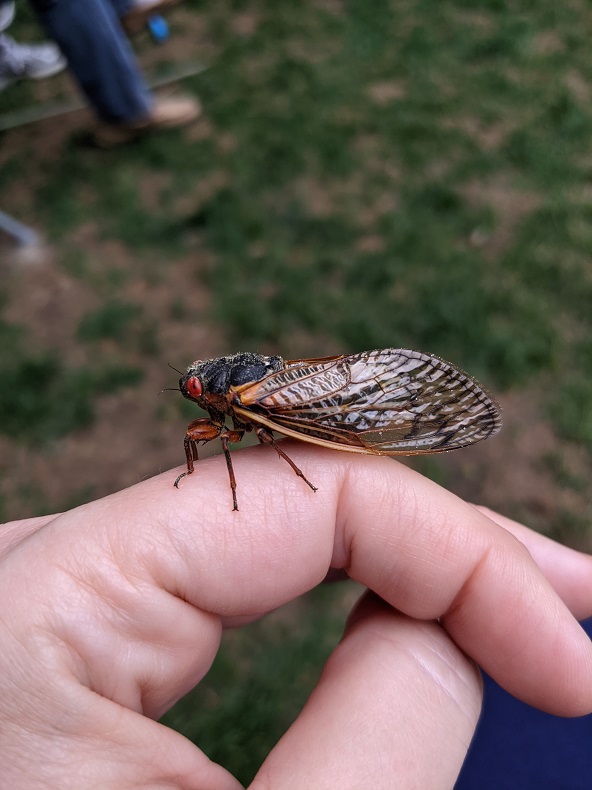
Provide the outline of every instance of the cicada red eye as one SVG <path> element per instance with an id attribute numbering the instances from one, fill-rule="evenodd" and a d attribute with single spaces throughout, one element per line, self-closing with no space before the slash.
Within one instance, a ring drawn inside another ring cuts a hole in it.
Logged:
<path id="1" fill-rule="evenodd" d="M 191 397 L 196 398 L 200 397 L 203 392 L 203 388 L 200 379 L 195 376 L 191 376 L 186 383 L 186 388 Z"/>

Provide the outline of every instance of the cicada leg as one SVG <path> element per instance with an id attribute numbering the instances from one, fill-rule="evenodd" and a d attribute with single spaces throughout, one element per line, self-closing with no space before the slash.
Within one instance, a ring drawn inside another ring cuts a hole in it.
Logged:
<path id="1" fill-rule="evenodd" d="M 178 488 L 179 481 L 184 477 L 193 473 L 194 469 L 194 462 L 198 460 L 198 445 L 200 441 L 206 443 L 218 437 L 224 429 L 223 425 L 218 425 L 208 418 L 203 418 L 192 421 L 188 426 L 184 440 L 184 447 L 187 465 L 187 471 L 180 474 L 174 482 L 174 486 Z"/>
<path id="2" fill-rule="evenodd" d="M 230 452 L 228 446 L 228 442 L 237 442 L 241 441 L 244 432 L 234 431 L 226 431 L 221 437 L 222 448 L 225 455 L 229 476 L 233 499 L 233 510 L 238 511 L 238 507 L 236 491 L 236 481 L 233 469 Z"/>
<path id="3" fill-rule="evenodd" d="M 207 418 L 195 420 L 189 424 L 184 441 L 184 446 L 188 471 L 182 473 L 176 478 L 174 485 L 178 488 L 179 481 L 184 477 L 194 473 L 194 464 L 198 459 L 198 446 L 200 442 L 206 443 L 220 437 L 228 469 L 233 499 L 233 509 L 238 510 L 236 491 L 236 482 L 233 470 L 228 443 L 241 441 L 244 431 L 226 430 L 224 426 L 218 424 Z"/>
<path id="4" fill-rule="evenodd" d="M 314 491 L 318 490 L 305 476 L 299 468 L 285 452 L 280 447 L 276 442 L 271 432 L 264 427 L 257 427 L 255 431 L 260 443 L 272 446 L 276 451 L 280 457 L 284 459 L 291 467 L 298 476 L 302 478 L 307 485 Z"/>

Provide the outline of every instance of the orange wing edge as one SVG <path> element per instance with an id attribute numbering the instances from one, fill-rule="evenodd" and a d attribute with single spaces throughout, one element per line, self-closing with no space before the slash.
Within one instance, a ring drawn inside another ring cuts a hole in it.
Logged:
<path id="1" fill-rule="evenodd" d="M 233 406 L 233 411 L 242 417 L 245 421 L 259 424 L 286 437 L 293 438 L 299 441 L 313 444 L 331 449 L 353 453 L 374 455 L 379 456 L 406 456 L 426 454 L 434 454 L 438 452 L 445 452 L 457 448 L 443 448 L 440 450 L 420 451 L 411 451 L 407 449 L 399 451 L 379 452 L 369 447 L 358 447 L 337 442 L 333 442 L 305 434 L 277 424 L 264 416 L 242 408 L 237 406 Z"/>

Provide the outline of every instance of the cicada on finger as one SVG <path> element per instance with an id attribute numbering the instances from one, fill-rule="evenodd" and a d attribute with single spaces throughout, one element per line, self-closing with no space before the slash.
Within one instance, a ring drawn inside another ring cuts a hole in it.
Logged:
<path id="1" fill-rule="evenodd" d="M 275 441 L 274 433 L 336 450 L 387 456 L 429 454 L 453 450 L 471 445 L 495 435 L 501 428 L 501 410 L 494 398 L 471 377 L 450 363 L 430 354 L 406 349 L 385 349 L 314 359 L 283 360 L 280 356 L 268 356 L 247 352 L 192 363 L 179 381 L 179 388 L 184 397 L 198 404 L 210 416 L 190 422 L 184 440 L 187 468 L 175 481 L 177 488 L 180 478 L 193 473 L 199 445 L 220 437 L 228 468 L 234 510 L 238 510 L 235 479 L 228 443 L 240 441 L 246 431 L 255 431 L 260 442 L 271 446 L 315 492 L 315 487 Z"/>

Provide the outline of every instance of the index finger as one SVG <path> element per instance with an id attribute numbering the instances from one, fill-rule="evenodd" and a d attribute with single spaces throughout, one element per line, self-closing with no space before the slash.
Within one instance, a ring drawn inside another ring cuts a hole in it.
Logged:
<path id="1" fill-rule="evenodd" d="M 315 495 L 266 448 L 253 448 L 233 454 L 242 510 L 232 513 L 223 458 L 204 460 L 178 492 L 172 485 L 174 474 L 169 472 L 88 507 L 85 526 L 111 524 L 121 548 L 121 562 L 143 564 L 160 586 L 207 612 L 230 618 L 261 615 L 320 583 L 330 567 L 345 568 L 351 577 L 366 585 L 403 613 L 418 619 L 439 619 L 456 643 L 505 688 L 528 703 L 560 715 L 580 715 L 592 710 L 592 645 L 520 542 L 470 505 L 391 459 L 348 455 L 288 442 L 282 445 L 319 490 Z"/>

